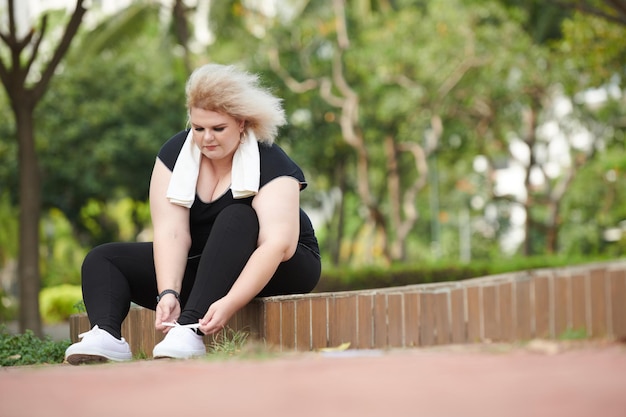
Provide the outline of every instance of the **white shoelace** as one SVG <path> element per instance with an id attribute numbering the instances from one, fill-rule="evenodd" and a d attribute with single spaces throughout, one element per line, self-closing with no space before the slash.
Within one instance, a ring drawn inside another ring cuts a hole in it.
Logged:
<path id="1" fill-rule="evenodd" d="M 78 335 L 78 338 L 81 339 L 87 335 L 92 333 L 96 333 L 103 330 L 99 329 L 98 325 L 95 325 L 93 328 L 88 331 L 82 333 Z"/>
<path id="2" fill-rule="evenodd" d="M 162 322 L 162 325 L 172 327 L 179 327 L 193 329 L 197 329 L 200 327 L 200 323 L 194 323 L 190 324 L 182 325 L 175 321 L 176 322 Z"/>

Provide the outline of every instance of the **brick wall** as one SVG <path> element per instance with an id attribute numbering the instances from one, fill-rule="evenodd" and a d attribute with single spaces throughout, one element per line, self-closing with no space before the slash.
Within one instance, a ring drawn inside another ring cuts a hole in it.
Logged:
<path id="1" fill-rule="evenodd" d="M 347 342 L 355 349 L 377 349 L 452 344 L 525 341 L 536 338 L 558 339 L 570 330 L 594 338 L 626 339 L 626 260 L 572 267 L 533 270 L 472 279 L 458 282 L 416 285 L 370 290 L 285 296 L 256 299 L 235 315 L 229 324 L 230 329 L 248 331 L 251 338 L 260 339 L 283 350 L 305 351 L 334 346 Z M 140 352 L 150 355 L 153 345 L 163 338 L 153 327 L 154 311 L 133 307 L 123 325 L 122 332 L 136 355 Z M 70 334 L 75 342 L 78 334 L 91 328 L 86 315 L 82 314 L 70 318 Z M 206 342 L 211 344 L 211 337 L 205 337 Z"/>

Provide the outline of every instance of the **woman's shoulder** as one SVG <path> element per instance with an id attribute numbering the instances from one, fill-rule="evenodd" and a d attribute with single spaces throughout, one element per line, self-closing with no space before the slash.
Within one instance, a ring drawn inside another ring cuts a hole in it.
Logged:
<path id="1" fill-rule="evenodd" d="M 259 145 L 260 158 L 261 178 L 260 185 L 262 186 L 272 180 L 281 176 L 291 176 L 295 178 L 300 182 L 306 184 L 303 172 L 296 162 L 278 145 L 276 143 L 269 145 L 261 143 Z"/>
<path id="2" fill-rule="evenodd" d="M 188 130 L 182 130 L 167 140 L 163 145 L 160 150 L 158 154 L 158 158 L 171 170 L 173 170 L 174 166 L 188 134 Z"/>

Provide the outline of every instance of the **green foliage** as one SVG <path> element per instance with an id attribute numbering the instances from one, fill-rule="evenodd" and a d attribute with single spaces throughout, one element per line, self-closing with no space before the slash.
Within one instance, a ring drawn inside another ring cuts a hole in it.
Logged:
<path id="1" fill-rule="evenodd" d="M 232 356 L 240 352 L 247 342 L 249 334 L 246 332 L 233 330 L 230 327 L 226 327 L 220 332 L 212 336 L 209 346 L 208 352 L 211 354 L 215 354 L 219 356 Z"/>
<path id="2" fill-rule="evenodd" d="M 11 279 L 17 267 L 18 237 L 18 210 L 15 205 L 11 203 L 10 196 L 8 191 L 3 191 L 0 187 L 0 276 L 5 276 Z M 6 293 L 12 291 L 16 284 L 7 279 L 7 282 L 0 282 L 0 321 L 8 321 L 14 319 L 17 313 L 18 306 L 17 301 L 13 294 Z M 2 146 L 2 142 L 0 142 L 0 147 Z"/>
<path id="3" fill-rule="evenodd" d="M 94 199 L 90 199 L 80 210 L 80 220 L 82 225 L 88 232 L 90 236 L 98 242 L 103 242 L 112 240 L 131 241 L 137 240 L 139 234 L 151 225 L 150 210 L 148 201 L 136 201 L 127 197 L 126 198 L 112 199 L 102 201 Z"/>
<path id="4" fill-rule="evenodd" d="M 210 348 L 211 353 L 218 353 L 218 352 L 230 354 L 234 353 L 241 349 L 247 341 L 248 333 L 234 330 L 230 328 L 226 328 L 212 338 L 211 349 Z"/>
<path id="5" fill-rule="evenodd" d="M 626 47 L 624 47 L 624 39 L 626 35 L 626 26 L 612 23 L 600 18 L 576 13 L 573 17 L 564 21 L 563 26 L 564 37 L 562 41 L 555 45 L 563 56 L 569 70 L 581 75 L 576 78 L 576 82 L 565 87 L 574 92 L 591 87 L 597 87 L 607 84 L 618 75 L 623 86 L 626 69 L 624 65 L 626 61 Z"/>
<path id="6" fill-rule="evenodd" d="M 41 267 L 42 283 L 44 287 L 62 284 L 80 284 L 80 268 L 87 251 L 75 237 L 75 230 L 61 211 L 52 207 L 44 216 L 41 221 L 42 226 L 40 255 L 41 259 Z"/>
<path id="7" fill-rule="evenodd" d="M 15 259 L 17 255 L 18 245 L 18 241 L 17 237 L 18 233 L 18 210 L 16 206 L 11 203 L 9 191 L 0 189 L 0 269 L 11 259 Z"/>
<path id="8" fill-rule="evenodd" d="M 314 292 L 329 292 L 384 288 L 399 286 L 444 282 L 450 282 L 511 272 L 518 272 L 541 268 L 568 266 L 589 262 L 589 258 L 551 257 L 519 257 L 508 259 L 495 259 L 487 261 L 477 261 L 466 264 L 439 262 L 441 263 L 405 264 L 395 264 L 388 267 L 357 268 L 345 267 L 323 267 L 321 279 Z"/>
<path id="9" fill-rule="evenodd" d="M 39 295 L 40 305 L 40 310 L 43 321 L 50 324 L 56 323 L 68 320 L 71 315 L 77 313 L 77 307 L 82 299 L 82 291 L 80 286 L 65 284 L 52 287 L 45 288 L 41 290 Z"/>
<path id="10" fill-rule="evenodd" d="M 81 36 L 68 58 L 69 65 L 52 80 L 49 91 L 37 109 L 37 145 L 42 168 L 44 208 L 55 207 L 63 212 L 88 246 L 106 241 L 119 240 L 117 227 L 123 226 L 122 233 L 128 233 L 126 225 L 106 221 L 100 222 L 98 234 L 81 223 L 80 210 L 91 200 L 104 205 L 106 201 L 125 200 L 146 201 L 151 171 L 158 151 L 164 142 L 185 126 L 184 85 L 186 74 L 180 70 L 177 55 L 170 52 L 168 41 L 159 31 L 158 8 L 147 4 L 137 4 L 98 27 Z M 139 218 L 130 221 L 145 221 L 145 213 Z"/>
<path id="11" fill-rule="evenodd" d="M 568 195 L 564 198 L 562 212 L 568 222 L 562 226 L 561 238 L 559 242 L 561 251 L 565 255 L 585 254 L 596 255 L 603 254 L 607 256 L 622 256 L 626 251 L 626 233 L 624 222 L 626 218 L 626 162 L 624 145 L 619 145 L 611 152 L 606 153 L 584 168 L 576 179 Z M 604 239 L 604 233 L 608 230 L 621 228 L 621 239 L 614 241 L 608 241 Z"/>
<path id="12" fill-rule="evenodd" d="M 499 2 L 510 7 L 512 12 L 522 15 L 524 18 L 522 22 L 524 28 L 532 37 L 535 42 L 540 43 L 545 43 L 555 39 L 559 39 L 562 35 L 561 30 L 561 22 L 572 13 L 570 10 L 560 5 L 555 1 L 535 0 L 499 0 Z"/>
<path id="13" fill-rule="evenodd" d="M 273 349 L 262 342 L 249 339 L 249 332 L 242 330 L 236 331 L 227 327 L 211 337 L 208 348 L 209 355 L 205 356 L 209 360 L 242 359 L 252 359 L 257 360 L 272 357 L 277 353 Z"/>
<path id="14" fill-rule="evenodd" d="M 73 54 L 68 59 L 77 61 L 79 65 L 81 60 L 94 58 L 108 51 L 123 52 L 137 52 L 134 47 L 138 38 L 143 38 L 148 34 L 153 34 L 159 30 L 159 5 L 152 2 L 136 1 L 100 23 L 96 29 L 87 31 L 79 38 L 77 48 L 81 50 L 81 54 Z"/>
<path id="15" fill-rule="evenodd" d="M 0 322 L 7 322 L 16 319 L 18 307 L 16 298 L 10 295 L 5 293 L 4 289 L 0 288 Z"/>
<path id="16" fill-rule="evenodd" d="M 576 329 L 569 328 L 564 331 L 559 335 L 558 340 L 581 340 L 588 339 L 589 335 L 586 329 L 583 326 L 582 328 Z"/>
<path id="17" fill-rule="evenodd" d="M 375 247 L 375 254 L 384 253 L 379 230 L 373 232 L 357 190 L 356 152 L 341 136 L 339 109 L 321 97 L 320 81 L 332 79 L 333 56 L 338 52 L 335 10 L 325 2 L 291 2 L 292 19 L 280 10 L 277 16 L 266 16 L 248 2 L 231 0 L 214 3 L 208 17 L 215 41 L 193 58 L 198 62 L 212 61 L 237 64 L 261 74 L 262 81 L 283 98 L 290 124 L 282 129 L 278 141 L 303 168 L 310 186 L 302 195 L 303 203 L 327 214 L 323 224 L 316 225 L 324 256 L 354 267 L 330 274 L 327 282 L 347 287 L 354 282 L 372 286 L 454 279 L 487 273 L 475 265 L 427 266 L 437 256 L 451 264 L 460 258 L 458 214 L 477 196 L 485 202 L 483 208 L 471 210 L 471 258 L 482 262 L 501 257 L 499 239 L 510 229 L 511 200 L 494 198 L 491 173 L 475 173 L 472 165 L 476 155 L 487 155 L 494 168 L 504 166 L 510 158 L 510 137 L 521 136 L 531 93 L 562 87 L 577 111 L 569 122 L 584 126 L 600 144 L 593 165 L 580 168 L 559 206 L 559 255 L 617 256 L 626 250 L 626 234 L 617 242 L 605 242 L 602 234 L 625 219 L 623 98 L 600 108 L 583 109 L 579 93 L 590 86 L 610 85 L 616 97 L 623 97 L 624 28 L 593 17 L 570 13 L 539 1 L 407 0 L 392 2 L 345 2 L 349 44 L 343 52 L 342 73 L 360 101 L 356 124 L 366 143 L 373 200 L 383 214 L 388 239 L 398 233 L 390 225 L 389 168 L 382 139 L 392 136 L 396 146 L 422 144 L 434 114 L 441 116 L 444 127 L 442 139 L 429 159 L 431 172 L 437 167 L 438 183 L 428 183 L 413 201 L 402 202 L 415 208 L 419 218 L 405 242 L 408 264 L 403 272 L 393 265 L 390 278 L 385 268 L 356 271 L 357 264 L 386 264 L 387 259 L 374 259 L 362 248 Z M 184 71 L 179 47 L 159 16 L 164 9 L 152 2 L 140 1 L 80 34 L 37 110 L 37 145 L 42 166 L 44 214 L 42 222 L 41 262 L 44 286 L 79 282 L 80 265 L 87 249 L 101 242 L 138 239 L 151 221 L 147 199 L 150 171 L 160 145 L 185 124 Z M 0 267 L 16 258 L 18 237 L 17 152 L 14 121 L 5 95 L 0 95 L 0 139 Z M 540 226 L 528 235 L 536 252 L 545 252 L 545 224 L 551 213 L 539 203 L 548 196 L 534 191 L 535 203 L 530 212 Z M 296 81 L 316 80 L 315 88 L 293 92 L 281 74 L 273 71 L 267 59 L 270 48 L 278 50 L 282 66 Z M 397 157 L 402 192 L 419 177 L 414 157 L 406 151 Z M 545 94 L 540 122 L 545 121 L 552 97 Z M 328 204 L 333 195 L 341 195 L 337 205 Z M 64 13 L 57 13 L 53 22 L 63 22 Z M 330 93 L 340 96 L 336 82 Z M 435 195 L 440 207 L 429 204 Z M 488 208 L 498 213 L 487 219 Z M 427 265 L 424 272 L 411 264 Z M 539 145 L 550 147 L 550 137 Z M 439 251 L 430 250 L 435 239 Z"/>
<path id="18" fill-rule="evenodd" d="M 15 366 L 41 364 L 49 364 L 62 363 L 64 360 L 64 355 L 65 351 L 70 344 L 69 340 L 60 342 L 56 342 L 47 337 L 43 340 L 35 336 L 33 332 L 28 329 L 24 334 L 16 335 L 10 334 L 4 326 L 0 324 L 0 366 Z"/>

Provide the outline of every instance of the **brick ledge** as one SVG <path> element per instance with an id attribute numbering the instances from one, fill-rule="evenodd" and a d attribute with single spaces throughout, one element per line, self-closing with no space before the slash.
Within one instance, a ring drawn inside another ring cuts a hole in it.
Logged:
<path id="1" fill-rule="evenodd" d="M 232 318 L 228 326 L 234 330 L 248 332 L 253 339 L 259 339 L 282 350 L 308 351 L 349 342 L 355 349 L 377 349 L 482 342 L 513 342 L 540 338 L 557 339 L 567 330 L 585 331 L 590 338 L 626 338 L 626 259 L 571 267 L 532 270 L 471 279 L 462 281 L 329 293 L 317 293 L 269 297 L 255 299 Z M 154 311 L 133 307 L 123 324 L 122 333 L 129 343 L 134 354 L 150 355 L 153 347 L 164 337 L 153 329 Z M 89 330 L 90 326 L 86 313 L 70 317 L 70 338 L 77 342 L 79 333 Z M 214 338 L 207 336 L 204 341 L 209 345 Z"/>

